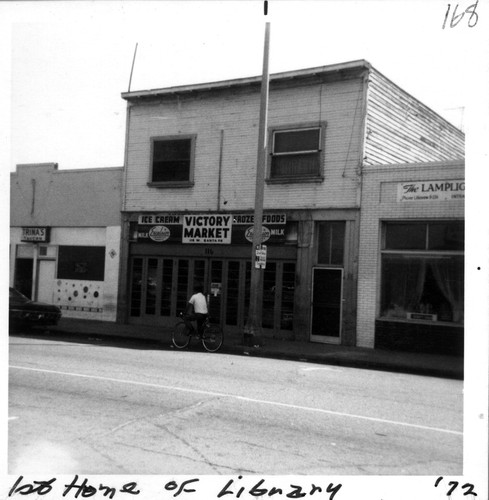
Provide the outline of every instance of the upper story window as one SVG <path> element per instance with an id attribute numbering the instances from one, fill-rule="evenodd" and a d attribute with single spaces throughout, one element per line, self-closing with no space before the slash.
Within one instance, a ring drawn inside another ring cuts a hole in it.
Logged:
<path id="1" fill-rule="evenodd" d="M 296 182 L 304 180 L 322 180 L 322 173 L 324 133 L 325 125 L 315 125 L 317 126 L 287 128 L 275 129 L 271 131 L 271 144 L 269 174 L 269 181 L 283 181 Z"/>
<path id="2" fill-rule="evenodd" d="M 193 171 L 195 140 L 195 136 L 173 136 L 171 137 L 163 137 L 153 138 L 151 142 L 151 173 L 150 184 L 154 185 L 169 186 L 187 186 L 193 182 Z"/>

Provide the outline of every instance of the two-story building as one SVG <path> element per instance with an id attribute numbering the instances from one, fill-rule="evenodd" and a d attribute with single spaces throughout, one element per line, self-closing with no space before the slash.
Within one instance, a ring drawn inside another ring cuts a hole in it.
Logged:
<path id="1" fill-rule="evenodd" d="M 389 165 L 438 162 L 441 166 L 464 158 L 464 138 L 461 132 L 383 76 L 365 60 L 271 75 L 268 114 L 268 154 L 264 191 L 263 242 L 268 247 L 263 280 L 263 331 L 265 336 L 374 347 L 376 319 L 380 313 L 379 251 L 371 241 L 362 247 L 361 210 L 371 188 L 365 181 L 378 165 L 390 176 Z M 131 323 L 173 325 L 176 312 L 183 310 L 195 283 L 203 283 L 210 296 L 211 313 L 228 329 L 242 329 L 246 321 L 249 299 L 261 76 L 225 81 L 123 93 L 122 97 L 127 101 L 127 125 L 122 213 L 122 244 L 119 319 Z M 359 267 L 374 265 L 372 259 L 362 259 L 362 251 L 375 254 L 374 279 L 365 283 L 366 270 Z M 423 209 L 409 213 L 409 217 L 425 216 Z M 375 214 L 378 228 L 385 212 Z M 415 316 L 404 318 L 409 323 L 417 323 Z M 364 301 L 364 293 L 373 297 L 373 302 Z M 411 177 L 402 180 L 417 181 L 418 172 Z"/>
<path id="2" fill-rule="evenodd" d="M 56 163 L 18 165 L 10 178 L 10 284 L 30 298 L 60 306 L 64 317 L 115 321 L 118 301 L 118 277 L 120 265 L 120 239 L 121 235 L 120 216 L 123 168 L 102 168 L 71 170 L 59 170 Z"/>

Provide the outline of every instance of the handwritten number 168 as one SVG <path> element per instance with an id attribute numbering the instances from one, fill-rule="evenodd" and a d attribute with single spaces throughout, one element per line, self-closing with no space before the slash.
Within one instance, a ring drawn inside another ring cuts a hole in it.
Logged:
<path id="1" fill-rule="evenodd" d="M 457 4 L 454 9 L 452 13 L 452 17 L 449 25 L 451 29 L 455 27 L 461 22 L 465 14 L 470 14 L 468 21 L 468 26 L 471 28 L 475 27 L 478 21 L 478 15 L 476 11 L 479 1 L 477 0 L 475 4 L 471 5 L 458 15 L 457 12 L 459 5 Z M 445 29 L 450 13 L 452 5 L 448 3 L 448 7 L 446 12 L 444 21 L 443 25 L 443 29 Z"/>

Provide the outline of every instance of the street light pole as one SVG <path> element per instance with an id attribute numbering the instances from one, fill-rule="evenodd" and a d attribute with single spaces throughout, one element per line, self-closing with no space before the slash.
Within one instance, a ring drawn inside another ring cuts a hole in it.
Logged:
<path id="1" fill-rule="evenodd" d="M 265 173 L 267 153 L 267 125 L 269 82 L 268 62 L 269 58 L 270 23 L 266 23 L 265 30 L 265 35 L 261 92 L 258 145 L 255 198 L 254 219 L 251 262 L 250 295 L 249 311 L 244 331 L 244 345 L 255 345 L 261 343 L 262 326 L 263 268 L 256 265 L 256 250 L 262 247 L 262 227 Z"/>

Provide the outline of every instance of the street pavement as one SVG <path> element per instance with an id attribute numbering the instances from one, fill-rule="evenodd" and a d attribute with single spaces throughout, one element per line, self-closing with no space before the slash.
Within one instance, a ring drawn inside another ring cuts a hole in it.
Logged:
<path id="1" fill-rule="evenodd" d="M 265 357 L 327 364 L 415 374 L 457 379 L 461 380 L 464 376 L 464 359 L 460 357 L 363 348 L 316 343 L 263 338 L 260 347 L 245 346 L 242 335 L 225 333 L 224 342 L 220 352 L 239 355 Z M 57 326 L 51 328 L 51 333 L 58 336 L 72 337 L 78 340 L 101 342 L 127 342 L 151 345 L 157 344 L 164 348 L 171 348 L 171 329 L 151 326 L 121 324 L 117 323 L 67 318 L 63 317 Z M 200 348 L 196 344 L 194 348 Z"/>
<path id="2" fill-rule="evenodd" d="M 249 355 L 223 352 L 209 353 L 197 345 L 188 350 L 164 349 L 155 341 L 100 342 L 98 337 L 74 339 L 54 333 L 50 335 L 10 335 L 9 347 L 9 473 L 14 474 L 193 474 L 404 475 L 461 475 L 463 459 L 463 382 L 459 380 L 362 369 Z"/>

